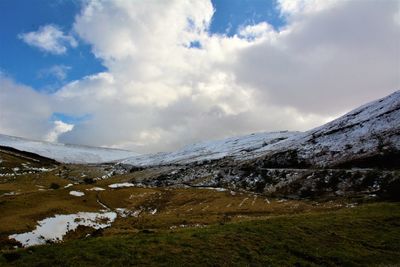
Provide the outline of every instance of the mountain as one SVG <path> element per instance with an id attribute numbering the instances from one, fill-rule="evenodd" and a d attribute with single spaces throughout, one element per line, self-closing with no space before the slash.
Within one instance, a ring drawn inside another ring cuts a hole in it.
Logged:
<path id="1" fill-rule="evenodd" d="M 121 164 L 144 167 L 175 164 L 182 165 L 195 162 L 200 163 L 206 161 L 230 158 L 238 161 L 257 159 L 263 159 L 266 167 L 317 167 L 356 166 L 373 167 L 380 165 L 400 166 L 399 158 L 400 144 L 400 90 L 384 98 L 372 102 L 362 106 L 329 123 L 306 132 L 286 132 L 260 133 L 216 141 L 210 141 L 187 146 L 175 152 L 170 152 L 135 156 L 122 161 Z"/>
<path id="2" fill-rule="evenodd" d="M 128 172 L 143 171 L 138 175 L 128 181 L 140 185 L 160 187 L 201 187 L 251 191 L 268 195 L 289 198 L 322 198 L 363 194 L 369 197 L 398 198 L 400 191 L 400 176 L 398 171 L 400 164 L 400 90 L 390 95 L 362 106 L 329 123 L 305 132 L 286 132 L 262 133 L 191 145 L 175 152 L 144 155 L 128 158 L 115 165 L 118 170 L 124 169 Z"/>
<path id="3" fill-rule="evenodd" d="M 53 143 L 29 140 L 0 134 L 0 146 L 12 147 L 19 150 L 33 153 L 65 163 L 97 163 L 118 161 L 123 165 L 129 165 L 137 167 L 145 167 L 169 165 L 181 165 L 228 159 L 238 161 L 263 160 L 265 167 L 287 168 L 308 167 L 322 167 L 355 166 L 360 167 L 399 166 L 400 136 L 400 90 L 390 95 L 362 106 L 329 123 L 305 132 L 291 132 L 287 131 L 260 133 L 214 141 L 208 141 L 189 145 L 177 151 L 142 155 L 129 151 L 123 150 Z"/>
<path id="4" fill-rule="evenodd" d="M 290 132 L 286 131 L 267 133 L 260 133 L 214 141 L 210 141 L 189 145 L 177 151 L 143 155 L 139 155 L 129 151 L 41 142 L 0 135 L 0 148 L 8 147 L 37 154 L 44 157 L 67 163 L 94 163 L 113 162 L 102 179 L 122 174 L 121 181 L 132 185 L 158 187 L 207 187 L 251 191 L 273 196 L 298 198 L 315 197 L 333 197 L 360 194 L 394 198 L 400 194 L 400 177 L 399 173 L 400 159 L 400 90 L 390 95 L 362 106 L 324 125 L 305 132 Z M 18 157 L 30 156 L 19 153 Z"/>
<path id="5" fill-rule="evenodd" d="M 125 150 L 104 148 L 85 146 L 65 144 L 30 140 L 22 138 L 9 136 L 0 134 L 0 147 L 13 148 L 25 152 L 29 152 L 64 163 L 74 163 L 83 164 L 96 163 L 111 162 L 138 155 L 137 153 Z"/>
<path id="6" fill-rule="evenodd" d="M 122 161 L 121 163 L 124 164 L 144 167 L 161 165 L 176 164 L 184 164 L 221 159 L 227 157 L 233 157 L 238 158 L 243 157 L 254 151 L 276 144 L 280 143 L 289 138 L 292 138 L 301 134 L 300 132 L 294 132 L 282 131 L 280 132 L 256 133 L 244 136 L 227 138 L 228 139 L 213 141 L 208 141 L 189 145 L 180 150 L 173 152 L 166 152 L 135 156 Z"/>
<path id="7" fill-rule="evenodd" d="M 295 167 L 297 164 L 318 167 L 393 167 L 400 166 L 400 159 L 399 155 L 400 147 L 400 91 L 397 91 L 390 95 L 362 106 L 346 114 L 341 117 L 326 124 L 289 139 L 284 142 L 278 143 L 258 150 L 254 152 L 253 157 L 257 157 L 264 156 L 268 166 L 291 167 Z"/>

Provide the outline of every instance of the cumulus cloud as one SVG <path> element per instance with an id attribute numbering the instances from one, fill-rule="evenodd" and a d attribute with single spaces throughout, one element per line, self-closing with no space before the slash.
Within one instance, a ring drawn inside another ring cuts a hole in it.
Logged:
<path id="1" fill-rule="evenodd" d="M 40 78 L 53 77 L 60 81 L 62 81 L 66 79 L 69 71 L 72 69 L 70 68 L 72 67 L 61 64 L 62 65 L 54 65 L 48 68 L 42 69 L 38 72 L 38 77 Z"/>
<path id="2" fill-rule="evenodd" d="M 28 32 L 19 34 L 18 37 L 26 43 L 31 46 L 38 48 L 43 51 L 58 55 L 65 54 L 67 51 L 68 47 L 77 47 L 77 40 L 71 35 L 63 33 L 58 26 L 54 25 L 46 25 L 41 27 L 36 31 Z"/>
<path id="3" fill-rule="evenodd" d="M 63 121 L 57 120 L 55 121 L 54 122 L 54 128 L 48 133 L 46 137 L 46 141 L 53 142 L 57 142 L 60 135 L 62 135 L 62 134 L 70 131 L 73 130 L 74 126 L 73 124 L 64 123 Z"/>
<path id="4" fill-rule="evenodd" d="M 238 36 L 242 38 L 246 38 L 247 40 L 252 41 L 258 40 L 259 41 L 263 41 L 267 38 L 271 41 L 275 40 L 278 35 L 278 33 L 274 30 L 272 26 L 265 22 L 261 22 L 261 23 L 253 25 L 248 25 L 240 28 L 238 34 Z"/>
<path id="5" fill-rule="evenodd" d="M 51 116 L 52 112 L 49 96 L 41 94 L 26 86 L 17 83 L 3 74 L 0 74 L 0 133 L 19 136 L 36 139 L 43 139 L 47 133 L 51 126 L 47 119 Z"/>
<path id="6" fill-rule="evenodd" d="M 322 1 L 318 0 L 295 0 L 297 1 L 289 0 L 278 0 L 279 7 L 282 14 L 289 17 L 289 19 L 302 15 L 316 13 L 329 8 L 334 7 L 332 6 L 342 4 L 337 0 L 326 0 Z M 345 2 L 344 0 L 340 2 Z M 360 1 L 362 0 L 355 0 Z M 372 1 L 368 0 L 366 1 Z"/>
<path id="7" fill-rule="evenodd" d="M 302 112 L 309 112 L 323 115 L 339 113 L 355 106 L 398 90 L 400 86 L 400 27 L 394 23 L 393 17 L 398 5 L 397 1 L 367 1 L 288 1 L 288 3 L 308 3 L 312 7 L 302 6 L 304 10 L 312 10 L 299 17 L 300 12 L 296 8 L 292 11 L 297 17 L 283 30 L 279 34 L 275 43 L 263 42 L 241 51 L 238 55 L 237 64 L 232 65 L 238 81 L 251 87 L 256 88 L 260 99 L 280 105 L 287 105 L 293 107 Z"/>
<path id="8" fill-rule="evenodd" d="M 282 16 L 286 17 L 288 24 L 280 30 L 276 30 L 266 22 L 244 26 L 232 37 L 210 33 L 208 29 L 214 13 L 211 1 L 117 1 L 86 1 L 75 21 L 73 30 L 82 40 L 90 45 L 95 55 L 108 70 L 69 83 L 51 96 L 51 107 L 52 111 L 78 116 L 90 114 L 90 120 L 78 124 L 57 138 L 64 142 L 127 148 L 143 153 L 175 149 L 191 142 L 261 131 L 290 130 L 305 130 L 323 123 L 367 101 L 386 95 L 400 87 L 399 67 L 400 27 L 396 21 L 397 1 L 278 1 Z M 190 43 L 198 43 L 200 47 L 191 47 Z"/>

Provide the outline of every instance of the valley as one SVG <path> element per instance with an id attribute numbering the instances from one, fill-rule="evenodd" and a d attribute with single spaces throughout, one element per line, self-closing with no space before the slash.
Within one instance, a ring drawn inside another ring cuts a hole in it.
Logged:
<path id="1" fill-rule="evenodd" d="M 190 145 L 174 152 L 139 155 L 130 151 L 51 143 L 0 135 L 0 255 L 0 265 L 10 266 L 89 265 L 93 266 L 120 265 L 200 266 L 217 264 L 223 266 L 240 265 L 358 266 L 400 263 L 400 206 L 399 202 L 400 190 L 399 146 L 400 130 L 400 93 L 396 92 L 386 98 L 369 103 L 325 125 L 306 132 L 287 132 L 259 133 Z"/>

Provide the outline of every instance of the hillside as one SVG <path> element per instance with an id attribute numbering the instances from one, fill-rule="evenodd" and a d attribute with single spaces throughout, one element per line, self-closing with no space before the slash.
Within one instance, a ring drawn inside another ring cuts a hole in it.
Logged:
<path id="1" fill-rule="evenodd" d="M 329 167 L 346 166 L 369 167 L 391 167 L 400 165 L 399 157 L 400 145 L 400 91 L 396 91 L 391 95 L 364 105 L 327 124 L 305 132 L 292 132 L 286 131 L 259 133 L 213 141 L 209 141 L 188 145 L 178 151 L 139 155 L 131 151 L 94 147 L 63 144 L 29 140 L 0 134 L 0 146 L 12 147 L 19 150 L 33 153 L 65 163 L 98 163 L 118 161 L 122 164 L 138 167 L 150 167 L 175 164 L 182 165 L 227 159 L 242 161 L 246 160 L 263 159 L 266 166 L 291 168 L 304 167 Z"/>
<path id="2" fill-rule="evenodd" d="M 175 152 L 144 155 L 124 160 L 115 166 L 116 170 L 136 173 L 139 169 L 152 174 L 129 180 L 130 182 L 152 186 L 209 187 L 247 190 L 274 196 L 297 198 L 310 198 L 333 197 L 358 194 L 371 195 L 387 198 L 396 198 L 400 182 L 398 170 L 400 163 L 400 90 L 390 95 L 362 106 L 331 122 L 306 132 L 288 132 L 262 133 L 216 141 L 195 144 Z"/>
<path id="3" fill-rule="evenodd" d="M 227 157 L 232 157 L 239 158 L 247 155 L 264 147 L 281 143 L 289 138 L 297 136 L 301 134 L 300 132 L 296 132 L 280 131 L 282 132 L 256 133 L 244 136 L 235 137 L 214 141 L 209 141 L 188 145 L 179 151 L 142 155 L 131 157 L 121 162 L 123 164 L 146 167 L 147 166 L 152 166 L 174 164 L 188 164 L 190 163 L 221 159 Z"/>
<path id="4" fill-rule="evenodd" d="M 139 154 L 133 152 L 124 150 L 94 147 L 47 142 L 30 140 L 22 138 L 9 136 L 0 134 L 0 146 L 9 147 L 23 151 L 32 153 L 64 163 L 79 163 L 83 164 L 109 162 L 119 160 L 137 155 Z"/>
<path id="5" fill-rule="evenodd" d="M 391 167 L 400 166 L 400 91 L 396 91 L 395 93 L 383 98 L 364 105 L 350 112 L 335 120 L 324 125 L 308 131 L 301 135 L 296 136 L 281 143 L 259 149 L 253 157 L 266 156 L 265 160 L 271 165 L 275 164 L 286 167 L 293 167 L 293 161 L 311 166 L 322 167 L 350 166 L 359 167 Z"/>
<path id="6" fill-rule="evenodd" d="M 329 123 L 305 132 L 290 132 L 286 131 L 267 133 L 260 133 L 214 141 L 210 141 L 189 145 L 178 151 L 143 155 L 138 155 L 129 151 L 41 142 L 0 135 L 0 145 L 33 153 L 65 163 L 95 163 L 114 162 L 106 167 L 101 166 L 91 178 L 96 180 L 109 178 L 120 174 L 124 175 L 121 181 L 137 186 L 166 187 L 194 187 L 223 188 L 233 190 L 245 190 L 275 196 L 295 198 L 321 198 L 360 194 L 395 199 L 400 186 L 400 179 L 398 171 L 400 164 L 400 90 L 390 95 L 362 106 Z M 16 166 L 22 170 L 30 171 L 24 167 Z M 14 172 L 9 170 L 8 175 Z"/>
<path id="7" fill-rule="evenodd" d="M 399 166 L 400 134 L 400 90 L 384 98 L 372 102 L 362 106 L 331 122 L 306 132 L 286 132 L 260 133 L 238 137 L 234 137 L 223 140 L 204 142 L 187 146 L 180 150 L 172 152 L 142 155 L 132 157 L 121 162 L 128 165 L 145 167 L 174 164 L 183 165 L 190 163 L 230 158 L 234 160 L 265 158 L 266 165 L 273 167 L 300 167 L 304 166 L 323 167 L 332 167 L 340 165 L 352 164 L 365 166 L 379 164 L 394 166 Z M 389 159 L 386 155 L 390 155 Z"/>
<path id="8" fill-rule="evenodd" d="M 48 143 L 0 135 L 0 202 L 2 213 L 0 220 L 0 265 L 13 266 L 50 265 L 179 265 L 252 264 L 256 266 L 275 265 L 361 265 L 376 263 L 398 264 L 398 227 L 400 186 L 399 157 L 399 112 L 400 92 L 387 97 L 367 104 L 325 125 L 306 132 L 286 132 L 261 133 L 189 145 L 178 151 L 146 155 L 120 150 Z"/>

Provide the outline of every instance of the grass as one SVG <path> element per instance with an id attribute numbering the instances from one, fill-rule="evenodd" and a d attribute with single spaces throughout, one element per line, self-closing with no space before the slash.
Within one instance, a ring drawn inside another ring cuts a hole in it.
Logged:
<path id="1" fill-rule="evenodd" d="M 166 230 L 153 233 L 143 233 L 116 235 L 68 241 L 64 243 L 35 247 L 13 251 L 3 251 L 0 260 L 0 265 L 23 266 L 127 266 L 131 265 L 144 266 L 322 266 L 380 266 L 400 264 L 400 203 L 374 203 L 352 208 L 319 213 L 310 213 L 272 217 L 268 219 L 229 223 L 201 228 L 184 229 L 173 231 Z"/>
<path id="2" fill-rule="evenodd" d="M 0 177 L 0 266 L 124 266 L 128 265 L 153 266 L 329 266 L 400 265 L 400 203 L 373 203 L 358 205 L 353 208 L 346 208 L 347 204 L 355 202 L 368 202 L 372 200 L 354 199 L 339 199 L 321 202 L 271 199 L 261 195 L 243 192 L 219 192 L 212 190 L 172 188 L 132 188 L 111 189 L 107 186 L 113 183 L 142 179 L 164 170 L 147 170 L 120 175 L 88 185 L 85 179 L 100 177 L 110 171 L 109 166 L 55 165 L 53 171 Z M 82 227 L 64 237 L 64 243 L 20 249 L 13 249 L 17 242 L 9 239 L 8 235 L 33 230 L 38 221 L 56 214 L 69 214 L 81 211 L 98 211 L 103 208 L 98 202 L 99 200 L 112 210 L 119 208 L 141 212 L 139 216 L 118 217 L 111 227 L 100 231 Z M 17 155 L 0 153 L 2 161 L 0 172 L 11 173 L 17 168 L 23 169 L 25 164 L 38 164 Z M 85 192 L 85 196 L 77 197 L 68 194 L 72 190 Z M 105 191 L 89 191 L 93 186 L 102 187 Z M 75 183 L 72 187 L 64 188 L 68 183 Z"/>
<path id="3" fill-rule="evenodd" d="M 81 211 L 98 211 L 104 208 L 97 203 L 98 199 L 112 209 L 125 208 L 133 211 L 142 210 L 139 217 L 118 218 L 114 223 L 113 227 L 104 231 L 105 235 L 136 232 L 145 229 L 168 229 L 182 224 L 187 225 L 193 225 L 197 224 L 206 225 L 231 221 L 241 221 L 266 216 L 271 216 L 322 210 L 337 209 L 337 203 L 326 203 L 317 207 L 312 202 L 289 201 L 280 203 L 272 199 L 267 202 L 264 197 L 248 193 L 237 193 L 233 195 L 228 192 L 219 192 L 212 190 L 193 189 L 131 188 L 111 189 L 107 186 L 112 183 L 128 181 L 126 175 L 117 175 L 109 179 L 98 181 L 94 184 L 84 184 L 84 178 L 98 176 L 101 167 L 72 165 L 62 165 L 49 172 L 18 175 L 11 177 L 0 177 L 0 207 L 1 211 L 0 222 L 0 248 L 11 247 L 15 245 L 7 240 L 9 235 L 33 230 L 38 221 L 57 214 L 69 214 Z M 9 158 L 7 162 L 15 165 L 11 167 L 21 167 L 24 162 L 19 159 Z M 77 197 L 69 195 L 70 190 L 81 191 L 86 194 L 82 197 Z M 107 190 L 99 192 L 86 190 L 96 186 Z M 72 187 L 64 188 L 69 183 L 76 183 Z M 15 195 L 8 195 L 4 193 L 15 193 Z M 156 214 L 150 214 L 157 208 Z M 144 175 L 144 171 L 138 175 Z"/>

